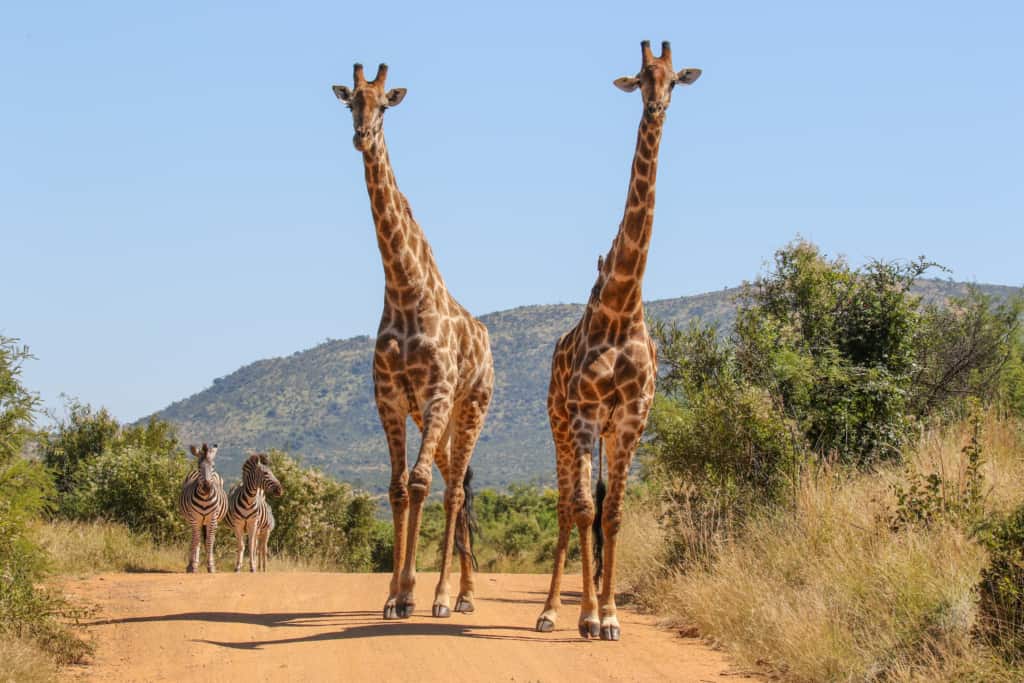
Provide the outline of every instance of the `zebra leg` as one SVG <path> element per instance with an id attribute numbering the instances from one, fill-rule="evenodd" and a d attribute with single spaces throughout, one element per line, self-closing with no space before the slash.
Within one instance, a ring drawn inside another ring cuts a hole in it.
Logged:
<path id="1" fill-rule="evenodd" d="M 192 533 L 192 537 L 189 555 L 189 560 L 186 569 L 187 573 L 195 573 L 199 558 L 200 532 L 200 526 L 202 525 L 195 520 L 191 520 Z"/>
<path id="2" fill-rule="evenodd" d="M 259 567 L 260 571 L 266 572 L 267 568 L 267 548 L 269 533 L 269 531 L 265 531 L 260 534 L 259 545 Z"/>
<path id="3" fill-rule="evenodd" d="M 236 524 L 234 527 L 234 531 L 236 536 L 237 548 L 237 553 L 236 562 L 234 570 L 236 573 L 240 572 L 244 556 L 245 545 L 244 540 L 244 528 Z"/>
<path id="4" fill-rule="evenodd" d="M 212 518 L 206 528 L 206 541 L 207 567 L 209 573 L 215 573 L 215 561 L 214 550 L 215 540 L 218 522 L 216 518 Z"/>
<path id="5" fill-rule="evenodd" d="M 258 534 L 254 524 L 253 527 L 249 533 L 249 558 L 250 572 L 256 572 L 256 564 L 255 566 L 257 552 Z"/>

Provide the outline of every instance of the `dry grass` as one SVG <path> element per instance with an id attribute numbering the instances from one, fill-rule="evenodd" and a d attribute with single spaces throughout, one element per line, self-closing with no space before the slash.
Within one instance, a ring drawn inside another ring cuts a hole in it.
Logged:
<path id="1" fill-rule="evenodd" d="M 642 510 L 630 511 L 640 528 L 624 529 L 623 540 L 635 533 L 635 540 L 621 547 L 623 585 L 640 594 L 642 603 L 658 606 L 669 624 L 696 626 L 702 634 L 718 642 L 744 665 L 765 668 L 789 681 L 1022 681 L 1022 675 L 976 642 L 972 636 L 977 616 L 976 587 L 988 555 L 958 527 L 941 521 L 928 528 L 907 526 L 894 533 L 889 524 L 895 502 L 892 487 L 937 471 L 944 479 L 942 497 L 952 501 L 967 484 L 967 462 L 962 449 L 971 436 L 968 424 L 926 432 L 908 456 L 906 466 L 870 475 L 852 475 L 827 469 L 806 475 L 787 506 L 753 516 L 735 540 L 723 537 L 713 562 L 674 574 L 659 570 L 662 555 L 652 549 L 656 516 Z M 988 514 L 1005 512 L 1024 502 L 1024 439 L 1020 424 L 990 415 L 983 420 L 984 511 Z M 681 530 L 679 537 L 706 537 L 702 529 Z"/>
<path id="2" fill-rule="evenodd" d="M 33 643 L 18 638 L 2 637 L 0 641 L 0 683 L 46 683 L 55 679 L 57 675 L 57 667 L 53 658 L 49 656 Z"/>
<path id="3" fill-rule="evenodd" d="M 123 525 L 107 522 L 71 522 L 58 520 L 39 525 L 35 535 L 53 559 L 53 573 L 64 576 L 82 576 L 106 572 L 182 572 L 187 562 L 188 542 L 183 536 L 182 542 L 169 546 L 159 546 L 147 537 L 134 534 Z M 331 569 L 321 562 L 300 560 L 292 557 L 272 554 L 268 560 L 268 571 L 325 571 Z M 216 549 L 218 571 L 234 571 L 236 541 L 233 533 L 222 528 L 218 533 Z M 200 570 L 205 572 L 205 559 L 201 559 Z M 248 552 L 242 568 L 248 569 Z"/>

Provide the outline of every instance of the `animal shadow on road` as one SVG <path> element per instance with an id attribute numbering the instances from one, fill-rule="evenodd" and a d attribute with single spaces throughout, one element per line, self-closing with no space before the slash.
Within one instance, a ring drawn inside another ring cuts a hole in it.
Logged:
<path id="1" fill-rule="evenodd" d="M 396 636 L 436 636 L 511 641 L 529 641 L 541 643 L 586 643 L 579 638 L 553 638 L 540 636 L 531 628 L 523 627 L 410 621 L 402 623 L 386 622 L 354 625 L 337 631 L 315 633 L 298 637 L 273 640 L 230 642 L 201 639 L 193 641 L 234 649 L 249 650 L 260 649 L 269 646 L 309 642 L 316 642 Z"/>
<path id="2" fill-rule="evenodd" d="M 532 628 L 525 627 L 469 624 L 429 621 L 411 621 L 399 622 L 367 621 L 380 619 L 379 611 L 291 612 L 275 613 L 211 612 L 190 612 L 89 621 L 86 626 L 183 621 L 234 624 L 246 624 L 271 628 L 314 629 L 318 631 L 297 637 L 265 640 L 249 640 L 237 642 L 197 639 L 192 641 L 227 648 L 249 650 L 271 646 L 307 642 L 316 642 L 392 636 L 426 636 L 459 637 L 494 640 L 577 643 L 585 642 L 578 638 L 552 638 L 548 635 L 537 634 Z M 319 631 L 326 627 L 343 627 L 339 630 Z"/>

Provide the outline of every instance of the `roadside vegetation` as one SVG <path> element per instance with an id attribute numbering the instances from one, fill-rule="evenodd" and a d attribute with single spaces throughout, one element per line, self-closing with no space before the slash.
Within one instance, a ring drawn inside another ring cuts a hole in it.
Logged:
<path id="1" fill-rule="evenodd" d="M 1024 640 L 1024 419 L 1020 300 L 996 301 L 975 290 L 951 302 L 922 302 L 909 286 L 933 266 L 922 260 L 900 264 L 873 262 L 858 270 L 823 255 L 811 244 L 798 240 L 778 252 L 771 271 L 744 287 L 734 328 L 656 326 L 663 373 L 642 456 L 646 494 L 632 500 L 623 535 L 638 535 L 622 549 L 622 588 L 628 598 L 662 615 L 669 624 L 717 642 L 746 666 L 792 681 L 1011 681 L 1024 677 Z"/>

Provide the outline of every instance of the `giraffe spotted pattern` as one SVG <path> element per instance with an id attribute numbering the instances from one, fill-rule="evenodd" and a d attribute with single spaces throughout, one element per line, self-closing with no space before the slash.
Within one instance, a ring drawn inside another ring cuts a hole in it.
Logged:
<path id="1" fill-rule="evenodd" d="M 624 216 L 608 254 L 598 262 L 598 276 L 581 321 L 558 340 L 553 357 L 548 399 L 549 420 L 556 449 L 559 533 L 549 594 L 535 628 L 543 633 L 554 629 L 560 604 L 560 589 L 569 537 L 574 522 L 579 530 L 582 561 L 583 587 L 578 628 L 583 638 L 620 639 L 614 592 L 616 543 L 627 476 L 653 400 L 657 370 L 656 349 L 646 327 L 642 297 L 642 283 L 653 224 L 657 162 L 665 115 L 674 85 L 692 83 L 701 75 L 698 69 L 673 70 L 669 43 L 663 43 L 662 56 L 655 58 L 647 41 L 642 42 L 642 69 L 636 76 L 617 79 L 615 84 L 626 92 L 641 88 L 644 106 L 638 134 Z M 607 460 L 608 486 L 601 510 L 596 510 L 591 490 L 591 459 L 600 439 Z M 593 527 L 599 525 L 605 539 L 600 564 L 604 573 L 599 595 L 592 555 Z"/>
<path id="2" fill-rule="evenodd" d="M 352 111 L 354 131 L 353 144 L 363 157 L 366 184 L 385 275 L 385 298 L 373 359 L 375 401 L 388 444 L 392 471 L 389 489 L 394 525 L 394 570 L 383 612 L 384 619 L 407 618 L 413 614 L 417 543 L 424 501 L 430 490 L 434 463 L 446 484 L 443 501 L 446 517 L 441 569 L 432 607 L 434 617 L 449 617 L 451 610 L 449 582 L 453 546 L 460 550 L 460 590 L 453 609 L 463 612 L 473 612 L 474 573 L 466 490 L 467 472 L 493 394 L 494 372 L 487 329 L 457 302 L 446 288 L 423 231 L 413 217 L 409 204 L 396 185 L 383 134 L 383 114 L 403 100 L 406 89 L 384 90 L 388 66 L 381 64 L 374 81 L 366 81 L 361 64 L 354 67 L 354 87 L 334 86 L 335 95 Z M 406 462 L 406 422 L 411 415 L 422 436 L 415 464 L 410 472 Z"/>

